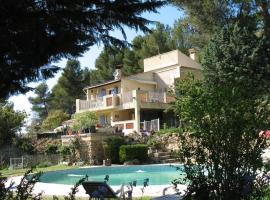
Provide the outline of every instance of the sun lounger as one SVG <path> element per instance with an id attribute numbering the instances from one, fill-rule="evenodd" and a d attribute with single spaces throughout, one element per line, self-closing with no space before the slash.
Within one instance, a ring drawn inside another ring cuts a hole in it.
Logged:
<path id="1" fill-rule="evenodd" d="M 108 198 L 118 198 L 116 194 L 109 185 L 105 182 L 94 182 L 86 181 L 88 182 L 83 182 L 82 184 L 86 192 L 90 197 L 90 199 L 93 198 L 101 199 Z"/>
<path id="2" fill-rule="evenodd" d="M 128 183 L 129 184 L 122 184 L 120 188 L 120 189 L 115 192 L 113 190 L 107 183 L 109 181 L 109 177 L 110 176 L 106 175 L 103 182 L 86 181 L 82 183 L 83 186 L 86 192 L 90 197 L 90 199 L 94 198 L 99 199 L 111 198 L 124 199 L 132 199 L 133 186 L 134 187 L 136 187 L 137 183 L 137 181 L 133 181 Z M 148 178 L 147 178 L 143 180 L 143 186 L 142 191 L 148 186 L 149 180 Z"/>

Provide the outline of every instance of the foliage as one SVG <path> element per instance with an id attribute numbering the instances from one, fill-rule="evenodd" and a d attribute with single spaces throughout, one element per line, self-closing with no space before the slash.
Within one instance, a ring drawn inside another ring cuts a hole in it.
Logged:
<path id="1" fill-rule="evenodd" d="M 269 62 L 265 56 L 268 53 L 259 54 L 261 47 L 265 41 L 256 38 L 251 29 L 238 28 L 237 26 L 231 26 L 227 29 L 225 29 L 215 36 L 206 49 L 202 64 L 203 65 L 205 81 L 196 80 L 192 77 L 179 82 L 176 87 L 177 99 L 176 104 L 177 112 L 181 120 L 182 129 L 186 134 L 181 135 L 181 146 L 180 157 L 184 163 L 185 171 L 189 182 L 187 198 L 204 199 L 246 199 L 251 197 L 253 189 L 255 185 L 254 179 L 263 166 L 261 157 L 262 151 L 266 146 L 265 138 L 259 136 L 259 131 L 268 129 L 270 112 L 269 103 L 269 85 L 268 78 L 263 75 L 258 81 L 258 76 L 262 75 L 262 71 L 269 74 Z"/>
<path id="2" fill-rule="evenodd" d="M 183 131 L 182 132 L 181 128 L 174 127 L 168 128 L 164 127 L 164 128 L 159 130 L 156 134 L 161 135 L 168 134 L 177 133 L 181 134 Z"/>
<path id="3" fill-rule="evenodd" d="M 119 154 L 120 162 L 130 161 L 136 159 L 140 161 L 141 162 L 146 161 L 148 157 L 147 150 L 148 152 L 148 146 L 143 144 L 136 144 L 134 145 L 124 145 L 120 146 Z"/>
<path id="4" fill-rule="evenodd" d="M 71 163 L 73 163 L 79 160 L 80 160 L 80 149 L 81 145 L 80 140 L 77 136 L 76 138 L 72 139 L 69 145 L 62 145 L 58 150 L 62 157 L 63 161 L 67 161 Z"/>
<path id="5" fill-rule="evenodd" d="M 254 200 L 265 200 L 269 199 L 270 195 L 270 186 L 269 188 L 270 181 L 268 173 L 268 171 L 265 171 L 259 175 L 256 179 L 253 190 L 251 195 L 251 199 Z"/>
<path id="6" fill-rule="evenodd" d="M 56 154 L 58 151 L 58 145 L 56 144 L 49 144 L 46 146 L 45 153 L 48 154 Z"/>
<path id="7" fill-rule="evenodd" d="M 35 166 L 38 168 L 45 168 L 53 165 L 52 164 L 52 163 L 48 161 L 43 161 L 39 163 Z"/>
<path id="8" fill-rule="evenodd" d="M 26 112 L 16 111 L 13 108 L 13 104 L 7 103 L 0 103 L 0 147 L 5 144 L 7 145 L 11 144 L 12 140 L 15 136 L 15 135 L 21 128 L 23 126 L 24 120 L 26 117 Z"/>
<path id="9" fill-rule="evenodd" d="M 13 144 L 22 152 L 28 154 L 33 154 L 35 151 L 34 146 L 31 139 L 27 138 L 19 137 L 17 137 L 13 139 Z"/>
<path id="10" fill-rule="evenodd" d="M 205 51 L 204 59 L 202 59 L 203 71 L 206 84 L 212 87 L 221 87 L 225 84 L 229 87 L 233 88 L 237 87 L 236 92 L 240 92 L 248 96 L 245 97 L 262 94 L 266 94 L 269 92 L 270 78 L 270 63 L 269 59 L 270 55 L 270 49 L 267 47 L 270 43 L 265 37 L 258 37 L 254 34 L 255 30 L 250 28 L 242 27 L 242 25 L 237 24 L 222 30 L 220 34 L 216 34 L 212 41 L 210 42 Z M 248 93 L 245 89 L 248 88 Z M 241 87 L 243 84 L 245 88 Z"/>
<path id="11" fill-rule="evenodd" d="M 52 89 L 52 91 L 50 97 L 49 105 L 51 110 L 55 110 L 58 109 L 62 110 L 70 115 L 74 113 L 76 104 L 75 106 L 76 99 L 80 99 L 84 96 L 83 89 L 85 86 L 89 84 L 89 82 L 87 74 L 89 73 L 88 70 L 82 70 L 81 67 L 80 62 L 77 60 L 68 60 L 62 74 L 61 75 L 57 83 Z"/>
<path id="12" fill-rule="evenodd" d="M 184 0 L 173 0 L 174 5 L 185 11 L 189 20 L 189 24 L 198 32 L 205 41 L 204 45 L 206 45 L 213 34 L 214 34 L 224 27 L 228 27 L 232 23 L 238 22 L 244 26 L 249 27 L 257 28 L 259 32 L 264 34 L 269 40 L 270 36 L 270 3 L 268 0 L 264 1 L 258 0 L 243 0 L 241 1 L 235 0 L 215 1 L 209 0 L 194 1 Z"/>
<path id="13" fill-rule="evenodd" d="M 96 83 L 102 83 L 109 80 L 113 80 L 113 72 L 114 72 L 116 67 L 120 65 L 122 65 L 123 55 L 123 50 L 115 47 L 105 47 L 96 60 L 95 64 L 96 70 L 96 76 L 97 76 L 96 80 L 99 81 Z"/>
<path id="14" fill-rule="evenodd" d="M 41 132 L 41 124 L 40 120 L 36 117 L 34 117 L 31 119 L 31 123 L 27 125 L 26 126 L 26 133 L 27 137 L 34 139 L 38 138 L 37 137 L 37 134 Z"/>
<path id="15" fill-rule="evenodd" d="M 165 1 L 140 0 L 132 1 L 128 0 L 118 1 L 85 1 L 81 0 L 75 1 L 59 1 L 55 2 L 47 1 L 31 1 L 22 1 L 19 3 L 16 1 L 6 1 L 1 4 L 1 21 L 2 27 L 0 37 L 0 61 L 0 72 L 4 75 L 1 79 L 0 84 L 0 98 L 5 98 L 17 92 L 25 92 L 29 90 L 27 83 L 38 80 L 51 77 L 59 69 L 51 64 L 65 58 L 80 56 L 92 46 L 97 43 L 104 42 L 105 46 L 113 44 L 122 46 L 124 42 L 112 36 L 111 32 L 115 30 L 120 30 L 124 37 L 126 37 L 123 27 L 126 26 L 137 30 L 148 31 L 147 25 L 151 22 L 140 15 L 145 12 L 156 12 L 156 9 L 164 5 Z"/>
<path id="16" fill-rule="evenodd" d="M 106 158 L 110 159 L 112 163 L 119 163 L 119 152 L 120 146 L 126 144 L 124 138 L 120 137 L 113 137 L 106 139 L 103 144 L 103 146 L 105 157 Z"/>
<path id="17" fill-rule="evenodd" d="M 63 160 L 63 161 L 67 161 L 67 158 L 68 160 L 71 153 L 71 147 L 66 145 L 62 145 L 59 149 L 59 152 Z"/>
<path id="18" fill-rule="evenodd" d="M 62 122 L 69 119 L 69 115 L 64 112 L 61 110 L 54 110 L 50 112 L 49 113 L 49 114 L 47 118 L 43 121 L 42 126 L 42 130 L 49 131 L 50 129 L 50 131 L 56 128 L 62 124 Z"/>
<path id="19" fill-rule="evenodd" d="M 33 171 L 33 169 L 31 169 L 27 171 L 22 178 L 18 186 L 16 186 L 17 190 L 16 189 L 16 193 L 12 192 L 12 188 L 14 185 L 14 183 L 12 183 L 6 188 L 5 184 L 7 180 L 6 179 L 6 178 L 0 176 L 0 196 L 2 200 L 29 200 L 27 199 L 40 200 L 41 198 L 41 194 L 34 195 L 33 192 L 32 194 L 35 185 L 39 180 L 42 174 L 41 172 L 37 173 L 34 174 L 30 176 L 30 175 Z"/>
<path id="20" fill-rule="evenodd" d="M 0 194 L 1 200 L 26 200 L 30 199 L 34 200 L 38 200 L 45 199 L 42 197 L 42 193 L 40 193 L 36 195 L 33 194 L 33 190 L 36 183 L 40 180 L 40 176 L 42 175 L 42 172 L 34 173 L 33 168 L 32 168 L 26 172 L 22 178 L 18 186 L 15 187 L 17 188 L 16 192 L 14 192 L 12 190 L 13 185 L 14 187 L 14 183 L 11 183 L 8 187 L 4 186 L 7 181 L 8 180 L 0 175 Z M 85 181 L 87 180 L 87 176 L 78 181 L 71 189 L 70 194 L 69 192 L 68 196 L 64 196 L 64 200 L 76 200 L 75 196 L 78 191 L 79 186 Z M 57 196 L 53 196 L 53 200 L 57 200 L 59 199 Z"/>
<path id="21" fill-rule="evenodd" d="M 95 113 L 94 112 L 86 111 L 88 112 L 75 113 L 73 116 L 74 123 L 73 125 L 73 129 L 78 130 L 83 130 L 88 129 L 92 126 L 95 126 L 97 122 L 97 117 Z"/>
<path id="22" fill-rule="evenodd" d="M 31 97 L 28 99 L 29 101 L 32 105 L 32 111 L 36 112 L 38 116 L 38 117 L 41 121 L 48 116 L 48 105 L 49 97 L 50 93 L 49 93 L 47 84 L 45 83 L 41 83 L 34 89 L 35 97 Z"/>
<path id="23" fill-rule="evenodd" d="M 44 138 L 36 140 L 33 140 L 32 144 L 34 145 L 34 151 L 38 154 L 46 154 L 46 151 L 48 151 L 48 148 L 52 148 L 49 146 L 58 146 L 58 148 L 61 144 L 61 139 Z"/>

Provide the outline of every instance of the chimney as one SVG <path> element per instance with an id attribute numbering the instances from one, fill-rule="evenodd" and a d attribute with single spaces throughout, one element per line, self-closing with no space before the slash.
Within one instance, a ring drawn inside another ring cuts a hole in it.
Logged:
<path id="1" fill-rule="evenodd" d="M 198 53 L 197 49 L 193 48 L 192 48 L 188 50 L 189 52 L 189 57 L 193 60 L 198 61 Z"/>
<path id="2" fill-rule="evenodd" d="M 114 78 L 114 80 L 120 80 L 121 78 L 122 73 L 121 72 L 122 65 L 117 65 L 113 74 Z"/>

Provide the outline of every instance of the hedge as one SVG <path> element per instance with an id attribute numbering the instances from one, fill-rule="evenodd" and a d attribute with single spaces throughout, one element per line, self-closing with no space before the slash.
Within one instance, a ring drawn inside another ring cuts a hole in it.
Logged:
<path id="1" fill-rule="evenodd" d="M 114 163 L 119 163 L 119 150 L 120 146 L 126 144 L 124 138 L 118 137 L 111 137 L 113 138 L 109 138 L 103 143 L 103 147 L 105 158 L 111 159 L 111 162 Z"/>
<path id="2" fill-rule="evenodd" d="M 132 160 L 137 159 L 141 162 L 142 161 L 146 161 L 148 157 L 147 150 L 148 152 L 148 146 L 144 144 L 137 144 L 133 145 L 123 145 L 120 147 L 119 156 L 121 162 L 131 161 Z"/>

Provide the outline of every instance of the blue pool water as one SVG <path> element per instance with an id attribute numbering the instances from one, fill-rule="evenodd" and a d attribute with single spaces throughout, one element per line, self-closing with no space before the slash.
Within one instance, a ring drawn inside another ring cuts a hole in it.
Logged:
<path id="1" fill-rule="evenodd" d="M 48 172 L 44 173 L 41 177 L 41 182 L 48 183 L 66 184 L 71 185 L 75 184 L 79 180 L 87 175 L 89 181 L 103 181 L 105 176 L 105 175 L 109 175 L 109 185 L 119 185 L 133 181 L 137 179 L 138 185 L 142 185 L 144 179 L 149 177 L 149 185 L 165 185 L 170 184 L 172 180 L 180 177 L 182 172 L 176 170 L 176 166 L 182 169 L 182 165 L 175 165 L 172 167 L 169 165 L 137 165 L 135 166 L 121 166 L 103 167 L 85 168 L 65 170 L 52 172 Z"/>

